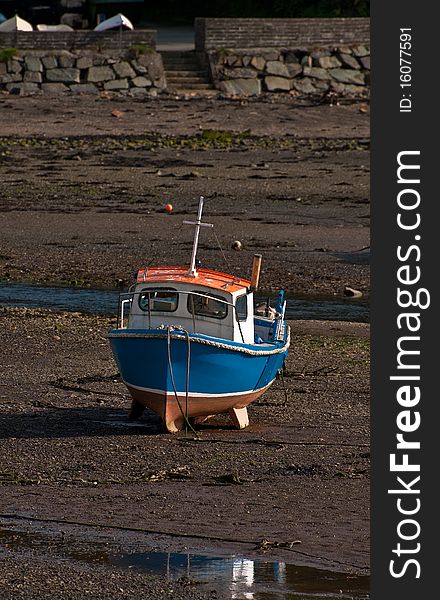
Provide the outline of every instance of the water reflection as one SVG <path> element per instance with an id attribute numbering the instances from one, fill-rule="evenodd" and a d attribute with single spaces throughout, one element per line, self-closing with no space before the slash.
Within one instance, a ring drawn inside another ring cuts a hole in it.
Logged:
<path id="1" fill-rule="evenodd" d="M 326 600 L 337 597 L 342 600 L 359 600 L 368 598 L 368 578 L 364 576 L 356 576 L 305 567 L 300 567 L 280 561 L 255 560 L 241 556 L 215 557 L 188 554 L 150 552 L 108 556 L 108 560 L 112 565 L 128 568 L 134 568 L 152 574 L 164 574 L 170 581 L 184 577 L 210 586 L 233 600 L 285 600 L 298 597 L 302 600 Z"/>
<path id="2" fill-rule="evenodd" d="M 248 600 L 254 600 L 254 593 L 251 591 L 246 591 L 246 588 L 252 589 L 254 581 L 254 562 L 247 559 L 239 559 L 233 561 L 232 570 L 231 587 L 230 585 L 231 593 L 231 598 L 234 599 L 242 597 Z"/>
<path id="3" fill-rule="evenodd" d="M 280 561 L 272 561 L 262 558 L 255 559 L 239 555 L 223 557 L 182 553 L 150 551 L 144 552 L 136 551 L 124 553 L 112 552 L 103 540 L 66 538 L 58 532 L 25 532 L 14 530 L 0 529 L 0 560 L 3 553 L 17 552 L 21 554 L 28 549 L 46 556 L 50 547 L 50 555 L 84 563 L 110 565 L 124 569 L 133 569 L 151 575 L 161 576 L 170 581 L 185 578 L 197 583 L 209 590 L 215 590 L 220 598 L 229 598 L 233 600 L 328 600 L 335 598 L 342 600 L 365 600 L 369 598 L 369 581 L 367 576 L 352 575 L 291 564 Z"/>

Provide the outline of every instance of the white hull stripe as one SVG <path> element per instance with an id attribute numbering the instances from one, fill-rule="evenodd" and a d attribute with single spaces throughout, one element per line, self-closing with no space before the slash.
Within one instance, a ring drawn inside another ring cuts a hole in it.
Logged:
<path id="1" fill-rule="evenodd" d="M 232 392 L 219 394 L 219 393 L 212 394 L 206 393 L 189 392 L 187 397 L 216 398 L 220 398 L 237 397 L 250 394 L 261 392 L 267 389 L 271 385 L 273 381 L 270 382 L 270 383 L 262 388 L 239 392 Z M 175 396 L 174 390 L 169 391 L 133 385 L 123 380 L 125 385 L 134 389 L 150 393 L 161 394 L 165 394 Z M 186 392 L 177 392 L 178 397 L 186 398 Z"/>

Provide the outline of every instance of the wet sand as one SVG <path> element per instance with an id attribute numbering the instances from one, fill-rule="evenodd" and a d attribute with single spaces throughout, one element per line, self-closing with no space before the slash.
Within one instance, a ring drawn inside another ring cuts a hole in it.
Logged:
<path id="1" fill-rule="evenodd" d="M 0 351 L 3 375 L 0 387 L 1 527 L 35 534 L 36 528 L 66 532 L 66 547 L 5 548 L 0 576 L 7 597 L 42 598 L 128 597 L 222 598 L 218 590 L 129 573 L 113 566 L 87 564 L 66 555 L 80 545 L 86 532 L 92 541 L 105 525 L 114 546 L 124 552 L 137 547 L 172 549 L 192 548 L 198 553 L 241 553 L 350 573 L 369 572 L 369 326 L 331 322 L 292 322 L 292 343 L 285 380 L 287 395 L 279 381 L 249 409 L 251 427 L 238 433 L 225 417 L 217 417 L 200 429 L 200 441 L 188 435 L 163 435 L 159 419 L 148 412 L 135 428 L 127 428 L 125 419 L 130 400 L 118 377 L 105 335 L 113 322 L 106 317 L 25 309 L 1 309 Z M 2 184 L 0 218 L 3 234 L 0 265 L 1 280 L 113 287 L 126 285 L 130 272 L 152 260 L 162 264 L 171 254 L 177 263 L 187 261 L 193 233 L 181 228 L 181 220 L 196 209 L 198 194 L 207 196 L 206 219 L 213 222 L 231 270 L 247 274 L 254 251 L 264 254 L 263 285 L 305 293 L 340 294 L 346 284 L 368 293 L 368 117 L 356 105 L 336 107 L 300 107 L 287 103 L 241 103 L 170 99 L 148 103 L 82 98 L 72 105 L 32 98 L 0 98 L 2 114 L 0 161 Z M 220 267 L 216 239 L 204 238 L 199 251 L 205 265 Z M 226 128 L 239 133 L 250 128 L 250 135 L 214 140 L 201 137 L 201 130 Z M 244 251 L 235 252 L 229 248 L 234 238 L 243 241 Z M 164 200 L 173 200 L 174 214 L 163 213 Z M 111 116 L 111 109 L 126 107 L 122 120 Z"/>

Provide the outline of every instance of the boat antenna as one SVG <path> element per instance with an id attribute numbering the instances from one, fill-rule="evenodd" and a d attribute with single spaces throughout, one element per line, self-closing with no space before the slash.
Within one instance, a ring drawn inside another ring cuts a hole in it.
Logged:
<path id="1" fill-rule="evenodd" d="M 201 221 L 202 214 L 204 201 L 204 197 L 200 196 L 199 204 L 198 208 L 197 221 L 183 221 L 183 224 L 195 225 L 195 231 L 193 245 L 190 267 L 187 273 L 188 276 L 197 277 L 196 263 L 196 259 L 198 243 L 199 235 L 201 226 L 213 228 L 213 224 L 205 223 Z"/>

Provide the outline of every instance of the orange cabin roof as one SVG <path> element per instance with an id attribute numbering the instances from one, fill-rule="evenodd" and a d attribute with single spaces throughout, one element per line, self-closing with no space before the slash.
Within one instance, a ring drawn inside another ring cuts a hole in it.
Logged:
<path id="1" fill-rule="evenodd" d="M 177 266 L 175 267 L 147 267 L 138 271 L 137 278 L 137 283 L 154 283 L 158 282 L 195 284 L 206 287 L 233 293 L 249 287 L 252 282 L 232 275 L 203 268 L 197 269 L 197 276 L 193 277 L 188 275 L 188 267 L 184 266 Z"/>

